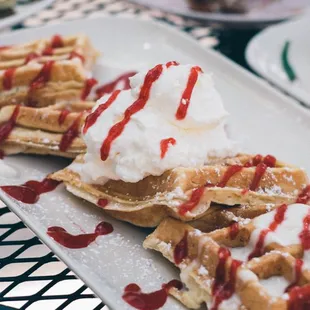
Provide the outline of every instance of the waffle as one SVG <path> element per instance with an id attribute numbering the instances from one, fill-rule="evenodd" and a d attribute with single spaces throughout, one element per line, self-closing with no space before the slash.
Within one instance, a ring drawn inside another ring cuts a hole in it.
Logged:
<path id="1" fill-rule="evenodd" d="M 308 184 L 308 179 L 304 171 L 300 169 L 275 160 L 272 156 L 261 157 L 263 156 L 239 155 L 239 156 L 222 160 L 214 159 L 212 163 L 199 169 L 187 168 L 177 168 L 166 172 L 160 176 L 150 176 L 136 183 L 130 183 L 110 180 L 103 185 L 88 184 L 82 181 L 79 173 L 83 162 L 83 157 L 79 156 L 72 165 L 52 175 L 53 179 L 64 182 L 68 191 L 104 209 L 108 213 L 116 218 L 144 227 L 155 227 L 166 217 L 170 216 L 187 222 L 192 221 L 201 228 L 202 224 L 213 220 L 213 216 L 234 206 L 233 212 L 238 216 L 251 215 L 255 216 L 265 212 L 274 205 L 295 202 L 299 194 Z M 267 167 L 263 162 L 273 158 L 272 167 Z M 265 172 L 259 180 L 257 178 L 258 172 L 263 167 Z M 229 177 L 227 176 L 238 166 L 239 171 Z M 241 205 L 246 205 L 249 207 L 237 209 Z M 215 227 L 207 227 L 203 230 L 209 230 Z M 217 227 L 222 227 L 220 219 Z M 226 205 L 221 207 L 217 205 Z"/>
<path id="2" fill-rule="evenodd" d="M 3 153 L 7 155 L 22 153 L 27 153 L 45 155 L 53 155 L 65 157 L 74 158 L 79 154 L 84 153 L 86 149 L 85 145 L 79 134 L 82 125 L 87 115 L 87 111 L 94 106 L 94 102 L 80 102 L 72 103 L 66 107 L 64 103 L 44 108 L 35 108 L 20 106 L 9 106 L 3 107 L 0 111 L 0 148 Z"/>
<path id="3" fill-rule="evenodd" d="M 93 47 L 87 37 L 82 35 L 63 37 L 56 35 L 49 39 L 43 39 L 25 44 L 9 46 L 0 48 L 0 107 L 12 104 L 19 104 L 42 107 L 50 105 L 60 101 L 75 101 L 80 99 L 85 100 L 91 88 L 95 83 L 95 79 L 89 79 L 90 72 L 96 60 L 98 53 Z"/>
<path id="4" fill-rule="evenodd" d="M 186 285 L 187 290 L 170 289 L 171 294 L 189 308 L 198 309 L 205 302 L 211 310 L 222 309 L 249 309 L 253 310 L 270 309 L 301 309 L 310 309 L 310 245 L 309 240 L 310 206 L 302 204 L 293 204 L 288 206 L 282 205 L 270 213 L 262 215 L 247 223 L 237 223 L 237 229 L 233 226 L 215 231 L 211 233 L 203 233 L 187 224 L 170 218 L 164 220 L 152 234 L 148 236 L 144 242 L 144 247 L 158 251 L 180 269 L 182 282 Z"/>

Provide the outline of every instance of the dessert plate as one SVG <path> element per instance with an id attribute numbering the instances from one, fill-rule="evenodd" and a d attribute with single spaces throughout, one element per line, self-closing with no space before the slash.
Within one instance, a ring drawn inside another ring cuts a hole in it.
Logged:
<path id="1" fill-rule="evenodd" d="M 40 11 L 46 7 L 52 4 L 55 0 L 39 0 L 41 1 L 36 1 L 26 4 L 17 4 L 14 10 L 14 14 L 11 15 L 6 17 L 0 18 L 0 29 L 12 26 L 22 21 L 28 17 L 29 16 Z"/>
<path id="2" fill-rule="evenodd" d="M 310 91 L 308 86 L 310 82 L 310 64 L 308 58 L 310 50 L 310 43 L 307 30 L 310 26 L 309 15 L 301 19 L 283 23 L 268 28 L 257 35 L 251 40 L 246 50 L 246 58 L 248 63 L 255 71 L 292 96 L 310 106 Z M 289 49 L 287 55 L 287 59 L 291 68 L 294 72 L 297 80 L 291 81 L 287 73 L 287 69 L 283 64 L 283 53 L 286 42 L 289 42 Z"/>
<path id="3" fill-rule="evenodd" d="M 271 153 L 284 161 L 304 167 L 310 173 L 309 147 L 304 138 L 310 135 L 310 113 L 266 83 L 214 51 L 204 49 L 194 40 L 172 28 L 158 23 L 127 18 L 107 17 L 103 18 L 83 20 L 33 29 L 18 31 L 2 37 L 0 42 L 7 45 L 49 36 L 57 33 L 65 35 L 82 32 L 88 35 L 94 44 L 102 53 L 95 70 L 95 76 L 103 83 L 128 70 L 138 70 L 171 60 L 200 65 L 204 70 L 213 72 L 217 88 L 222 95 L 226 108 L 231 114 L 228 130 L 230 135 L 239 140 L 246 152 L 261 153 Z M 14 201 L 0 191 L 0 197 L 39 237 L 62 260 L 112 309 L 133 309 L 122 300 L 123 288 L 134 281 L 146 292 L 160 289 L 163 283 L 177 277 L 177 271 L 165 259 L 153 252 L 142 249 L 142 242 L 150 231 L 108 218 L 100 209 L 72 196 L 60 185 L 55 191 L 43 194 L 38 202 L 32 205 L 24 204 Z M 67 160 L 48 157 L 22 156 L 13 156 L 4 158 L 4 163 L 14 169 L 16 173 L 2 173 L 9 170 L 0 167 L 0 185 L 20 184 L 31 179 L 41 180 L 49 173 L 63 168 L 68 164 Z M 61 226 L 74 235 L 83 232 L 93 232 L 96 225 L 104 219 L 114 226 L 113 234 L 98 237 L 94 243 L 83 249 L 70 249 L 63 247 L 46 235 L 47 228 L 51 226 Z M 185 308 L 170 297 L 163 309 L 175 310 Z"/>
<path id="4" fill-rule="evenodd" d="M 192 10 L 188 4 L 188 0 L 172 0 L 168 1 L 164 0 L 159 0 L 155 1 L 151 0 L 131 0 L 132 2 L 153 8 L 161 9 L 170 13 L 181 15 L 186 17 L 208 22 L 215 22 L 238 27 L 250 27 L 265 26 L 292 17 L 305 11 L 310 3 L 306 0 L 283 0 L 271 2 L 251 10 L 246 14 L 234 14 L 214 13 Z"/>

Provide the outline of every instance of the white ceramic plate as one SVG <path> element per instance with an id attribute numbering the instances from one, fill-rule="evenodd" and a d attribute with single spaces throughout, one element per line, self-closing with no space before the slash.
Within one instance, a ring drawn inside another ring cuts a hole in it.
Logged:
<path id="1" fill-rule="evenodd" d="M 309 36 L 310 20 L 309 15 L 301 19 L 283 23 L 268 28 L 255 36 L 249 44 L 246 51 L 246 59 L 250 66 L 258 73 L 294 97 L 310 106 L 310 63 L 309 59 L 310 51 L 310 41 Z M 288 56 L 289 61 L 295 72 L 298 78 L 295 82 L 291 82 L 285 72 L 281 63 L 281 55 L 284 45 L 287 40 L 291 42 Z"/>
<path id="2" fill-rule="evenodd" d="M 81 32 L 88 34 L 96 46 L 103 54 L 96 67 L 96 75 L 102 81 L 111 79 L 117 74 L 129 69 L 138 69 L 173 60 L 201 65 L 204 70 L 214 72 L 215 82 L 231 115 L 229 127 L 231 135 L 238 138 L 244 146 L 246 151 L 257 153 L 271 153 L 286 161 L 306 168 L 310 173 L 309 146 L 303 137 L 310 136 L 310 113 L 291 100 L 275 90 L 265 82 L 260 80 L 214 51 L 204 49 L 195 41 L 186 35 L 161 24 L 133 19 L 110 18 L 104 18 L 76 21 L 59 25 L 20 31 L 1 37 L 1 42 L 8 44 L 36 39 L 57 33 L 70 34 Z M 148 231 L 108 218 L 100 209 L 74 197 L 65 191 L 62 185 L 56 191 L 43 195 L 36 205 L 25 205 L 12 200 L 0 190 L 0 197 L 39 237 L 48 246 L 112 309 L 131 309 L 121 298 L 124 286 L 135 281 L 146 291 L 159 289 L 162 283 L 178 276 L 177 270 L 157 253 L 142 249 L 142 243 Z M 65 167 L 67 161 L 50 157 L 14 156 L 5 158 L 5 162 L 15 167 L 21 173 L 16 179 L 8 179 L 0 178 L 0 185 L 9 184 L 20 184 L 30 179 L 43 179 L 48 173 Z M 47 236 L 46 231 L 49 226 L 61 226 L 75 234 L 81 233 L 80 228 L 91 233 L 96 225 L 104 218 L 114 225 L 114 233 L 97 238 L 97 242 L 84 249 L 72 250 L 62 247 Z M 170 298 L 163 309 L 185 309 L 177 302 Z"/>
<path id="3" fill-rule="evenodd" d="M 304 12 L 309 5 L 309 0 L 278 0 L 265 5 L 258 5 L 253 1 L 252 9 L 246 14 L 234 14 L 212 13 L 196 11 L 191 9 L 190 8 L 186 0 L 141 0 L 129 0 L 142 5 L 160 9 L 168 12 L 203 21 L 220 23 L 240 27 L 262 26 L 283 20 Z M 261 0 L 260 3 L 269 2 Z"/>
<path id="4" fill-rule="evenodd" d="M 1 29 L 12 26 L 22 21 L 33 14 L 37 13 L 46 7 L 52 4 L 55 0 L 40 0 L 27 4 L 20 5 L 22 4 L 20 4 L 16 5 L 15 9 L 15 13 L 13 15 L 6 17 L 0 18 L 0 29 Z"/>

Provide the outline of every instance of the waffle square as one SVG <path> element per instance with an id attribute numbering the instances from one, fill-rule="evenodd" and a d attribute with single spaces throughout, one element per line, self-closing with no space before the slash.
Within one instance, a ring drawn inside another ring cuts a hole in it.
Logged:
<path id="1" fill-rule="evenodd" d="M 65 105 L 64 103 L 51 106 L 44 108 L 37 108 L 21 106 L 9 106 L 3 107 L 0 111 L 0 148 L 3 153 L 7 155 L 21 153 L 27 153 L 45 155 L 53 155 L 65 157 L 74 158 L 78 155 L 85 152 L 86 147 L 80 136 L 80 130 L 90 109 L 94 106 L 95 102 L 84 102 L 80 101 Z"/>
<path id="2" fill-rule="evenodd" d="M 152 234 L 148 236 L 144 242 L 144 248 L 153 249 L 160 252 L 180 269 L 182 281 L 188 289 L 181 291 L 172 288 L 171 294 L 191 309 L 199 308 L 205 302 L 211 310 L 222 309 L 258 309 L 309 309 L 310 293 L 310 244 L 309 240 L 310 228 L 310 206 L 302 204 L 285 205 L 285 203 L 269 213 L 260 216 L 250 221 L 234 224 L 228 228 L 221 229 L 210 233 L 203 233 L 189 225 L 171 218 L 165 219 Z"/>

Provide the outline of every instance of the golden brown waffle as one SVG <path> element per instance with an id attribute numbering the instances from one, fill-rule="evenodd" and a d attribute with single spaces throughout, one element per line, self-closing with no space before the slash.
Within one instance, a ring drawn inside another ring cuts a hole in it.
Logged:
<path id="1" fill-rule="evenodd" d="M 88 39 L 85 35 L 81 35 L 66 37 L 61 37 L 57 35 L 51 38 L 39 40 L 30 43 L 19 45 L 15 45 L 0 49 L 0 107 L 5 105 L 18 104 L 41 107 L 50 105 L 60 101 L 72 101 L 86 98 L 88 91 L 94 80 L 88 79 L 90 71 L 95 63 L 98 53 L 93 47 Z"/>
<path id="2" fill-rule="evenodd" d="M 73 158 L 79 154 L 84 153 L 86 148 L 84 143 L 80 136 L 80 129 L 87 115 L 87 111 L 94 106 L 95 102 L 85 102 L 79 101 L 66 106 L 64 103 L 44 108 L 35 108 L 20 106 L 9 106 L 5 107 L 0 110 L 0 128 L 4 128 L 12 123 L 12 117 L 15 116 L 10 133 L 0 144 L 0 148 L 5 155 L 18 153 L 47 154 Z M 68 139 L 70 135 L 74 137 L 72 141 L 64 142 L 64 135 Z"/>
<path id="3" fill-rule="evenodd" d="M 130 222 L 138 226 L 149 227 L 157 226 L 164 217 L 171 216 L 185 221 L 202 220 L 196 224 L 201 226 L 202 221 L 209 221 L 212 217 L 213 205 L 217 204 L 229 206 L 250 205 L 252 210 L 245 208 L 235 209 L 236 216 L 251 214 L 256 215 L 266 211 L 272 205 L 295 202 L 299 194 L 308 183 L 308 178 L 303 170 L 277 161 L 273 167 L 268 167 L 257 184 L 257 188 L 250 189 L 254 179 L 261 165 L 257 164 L 257 156 L 241 155 L 236 157 L 223 160 L 214 160 L 212 164 L 207 165 L 200 169 L 184 168 L 177 168 L 166 172 L 160 176 L 150 176 L 137 183 L 130 183 L 110 180 L 104 185 L 87 184 L 83 182 L 79 174 L 83 158 L 79 156 L 73 165 L 52 175 L 55 180 L 63 181 L 70 192 L 97 205 L 103 205 L 106 212 L 119 219 Z M 223 181 L 227 176 L 227 172 L 237 165 L 241 166 L 240 171 L 231 176 L 225 185 Z M 223 227 L 222 223 L 217 223 L 218 227 Z M 209 226 L 204 230 L 210 230 Z"/>
<path id="4" fill-rule="evenodd" d="M 221 309 L 225 310 L 246 309 L 256 310 L 267 309 L 287 310 L 304 309 L 309 309 L 310 295 L 310 226 L 310 206 L 301 204 L 294 204 L 289 206 L 284 205 L 247 223 L 239 223 L 227 228 L 208 233 L 203 233 L 187 224 L 173 219 L 165 219 L 152 234 L 148 236 L 144 242 L 144 248 L 153 249 L 160 252 L 181 270 L 181 279 L 188 289 L 180 291 L 173 289 L 169 292 L 188 307 L 194 309 L 199 308 L 202 303 L 206 303 L 211 310 Z M 265 238 L 260 237 L 265 234 Z"/>
<path id="5" fill-rule="evenodd" d="M 277 206 L 273 204 L 259 205 L 239 205 L 235 206 L 219 205 L 211 203 L 210 208 L 205 212 L 203 216 L 197 219 L 188 222 L 190 225 L 204 232 L 210 232 L 221 228 L 228 227 L 232 223 L 238 221 L 247 221 L 248 219 L 252 219 L 260 215 L 264 214 L 273 210 Z"/>

